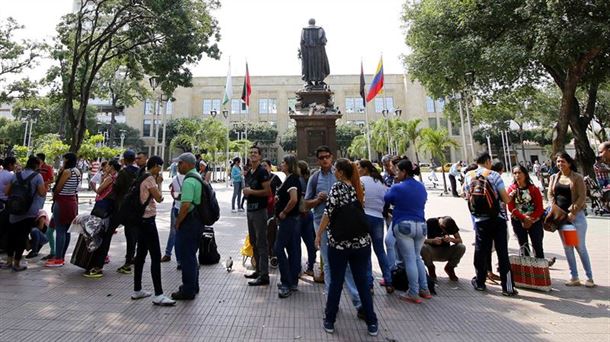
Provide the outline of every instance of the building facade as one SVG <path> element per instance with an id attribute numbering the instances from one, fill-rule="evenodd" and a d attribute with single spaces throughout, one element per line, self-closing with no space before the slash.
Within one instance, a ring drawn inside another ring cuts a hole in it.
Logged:
<path id="1" fill-rule="evenodd" d="M 267 122 L 277 127 L 280 136 L 286 130 L 294 124 L 287 113 L 295 107 L 295 92 L 303 86 L 300 76 L 251 76 L 252 93 L 249 110 L 243 110 L 240 99 L 244 77 L 232 77 L 233 97 L 229 103 L 223 106 L 222 101 L 225 87 L 226 77 L 197 77 L 193 79 L 193 88 L 177 88 L 172 96 L 176 101 L 159 104 L 154 98 L 125 109 L 125 122 L 130 126 L 139 130 L 150 152 L 153 153 L 155 136 L 162 137 L 163 122 L 178 118 L 207 118 L 214 114 L 229 125 L 237 125 L 243 122 Z M 424 88 L 418 83 L 401 74 L 385 74 L 384 79 L 384 91 L 364 108 L 359 93 L 360 75 L 331 75 L 325 80 L 334 94 L 334 102 L 343 115 L 341 122 L 350 122 L 364 126 L 366 121 L 365 110 L 370 122 L 384 118 L 383 111 L 387 110 L 391 117 L 400 109 L 400 119 L 406 120 L 422 118 L 422 128 L 447 129 L 451 136 L 462 145 L 461 126 L 448 121 L 443 114 L 445 102 L 441 99 L 435 100 L 427 96 Z M 449 160 L 462 159 L 462 147 L 449 151 Z M 425 154 L 420 153 L 422 161 L 429 161 Z M 275 144 L 276 154 L 282 152 L 278 144 Z M 221 111 L 228 111 L 228 118 L 224 119 Z M 372 75 L 366 75 L 365 79 L 370 82 Z M 411 148 L 408 154 L 414 154 Z"/>

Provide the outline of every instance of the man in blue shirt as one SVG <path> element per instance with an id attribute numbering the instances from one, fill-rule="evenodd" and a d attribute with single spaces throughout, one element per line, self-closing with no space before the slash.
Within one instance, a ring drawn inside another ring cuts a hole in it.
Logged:
<path id="1" fill-rule="evenodd" d="M 485 282 L 488 270 L 488 259 L 491 254 L 492 243 L 494 243 L 498 258 L 502 289 L 503 296 L 514 296 L 518 293 L 515 288 L 513 278 L 510 269 L 509 257 L 508 256 L 506 213 L 502 211 L 498 210 L 498 214 L 492 216 L 488 215 L 482 215 L 473 213 L 476 233 L 474 263 L 476 271 L 476 275 L 471 282 L 476 291 L 486 291 Z M 476 162 L 478 166 L 476 170 L 468 172 L 465 177 L 464 190 L 467 200 L 470 194 L 471 182 L 477 177 L 484 176 L 491 186 L 494 192 L 495 198 L 506 203 L 510 201 L 499 173 L 491 171 L 492 163 L 491 157 L 486 151 L 477 157 Z"/>
<path id="2" fill-rule="evenodd" d="M 328 146 L 319 146 L 316 151 L 316 155 L 320 169 L 312 174 L 308 181 L 305 197 L 305 204 L 308 209 L 313 209 L 314 217 L 314 226 L 317 233 L 323 215 L 326 207 L 326 203 L 330 189 L 337 180 L 334 173 L 333 162 L 333 155 Z M 322 234 L 322 240 L 320 244 L 320 252 L 323 265 L 323 273 L 326 293 L 328 293 L 328 287 L 330 283 L 330 267 L 326 261 L 328 258 L 328 238 L 327 234 Z M 359 317 L 364 314 L 361 308 L 361 304 L 357 289 L 349 265 L 345 277 L 345 283 L 352 299 L 353 304 L 357 309 L 359 313 Z"/>

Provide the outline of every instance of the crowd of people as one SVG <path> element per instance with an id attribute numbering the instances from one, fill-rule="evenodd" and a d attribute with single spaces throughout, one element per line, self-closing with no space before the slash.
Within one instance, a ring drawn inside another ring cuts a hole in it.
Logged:
<path id="1" fill-rule="evenodd" d="M 250 287 L 269 285 L 269 261 L 276 257 L 279 271 L 278 296 L 286 299 L 298 290 L 300 277 L 315 275 L 316 251 L 320 251 L 320 277 L 327 295 L 323 327 L 326 332 L 333 333 L 342 291 L 345 285 L 359 318 L 365 320 L 369 335 L 378 335 L 378 322 L 372 298 L 373 278 L 371 254 L 375 253 L 382 275 L 381 284 L 390 295 L 396 291 L 393 274 L 402 269 L 408 280 L 408 289 L 398 296 L 402 301 L 419 304 L 432 298 L 430 282 L 438 282 L 435 262 L 446 262 L 444 269 L 449 281 L 459 281 L 455 270 L 466 250 L 457 224 L 452 217 L 426 217 L 427 189 L 419 179 L 420 167 L 405 156 L 384 156 L 379 167 L 365 159 L 354 161 L 335 157 L 327 145 L 316 149 L 317 165 L 311 166 L 292 155 L 284 156 L 278 168 L 286 176 L 283 180 L 273 173 L 271 162 L 264 159 L 260 147 L 252 145 L 244 168 L 240 158 L 234 158 L 229 172 L 233 191 L 231 206 L 233 214 L 245 210 L 250 243 L 253 247 L 253 273 L 244 274 Z M 136 300 L 152 296 L 155 305 L 175 305 L 177 300 L 193 300 L 199 292 L 199 270 L 197 256 L 203 223 L 197 207 L 202 205 L 203 185 L 210 180 L 207 168 L 198 156 L 185 152 L 172 162 L 175 172 L 169 189 L 172 199 L 170 232 L 163 257 L 156 222 L 157 204 L 164 201 L 161 185 L 164 161 L 159 157 L 126 150 L 121 157 L 100 163 L 99 173 L 90 176 L 88 186 L 97 193 L 92 214 L 104 220 L 100 243 L 83 275 L 90 278 L 102 278 L 113 234 L 122 225 L 127 243 L 125 263 L 116 271 L 134 276 L 132 299 Z M 508 221 L 517 237 L 522 255 L 545 258 L 543 244 L 545 207 L 540 189 L 533 184 L 528 168 L 518 164 L 510 171 L 514 181 L 506 185 L 502 179 L 503 164 L 494 162 L 488 153 L 481 153 L 470 166 L 455 165 L 450 172 L 453 194 L 459 176 L 463 182 L 462 194 L 470 211 L 475 233 L 474 261 L 475 277 L 470 281 L 475 291 L 486 291 L 488 280 L 500 280 L 503 296 L 517 296 L 508 256 Z M 42 245 L 49 242 L 50 252 L 45 258 L 45 267 L 63 267 L 71 239 L 70 226 L 78 214 L 78 192 L 82 179 L 76 155 L 67 152 L 56 175 L 43 154 L 30 156 L 22 168 L 13 157 L 4 158 L 0 172 L 0 246 L 8 255 L 0 267 L 19 272 L 28 269 L 21 259 L 26 248 L 30 250 L 28 258 L 37 257 Z M 586 194 L 583 176 L 577 172 L 575 162 L 567 152 L 554 157 L 557 172 L 550 178 L 548 189 L 549 206 L 557 207 L 567 215 L 563 224 L 573 226 L 579 236 L 577 245 L 568 244 L 561 235 L 571 275 L 566 286 L 581 285 L 574 249 L 578 252 L 586 277 L 584 286 L 595 287 L 586 244 L 587 223 L 584 213 Z M 164 295 L 161 276 L 161 263 L 170 261 L 174 249 L 183 284 L 169 296 Z M 142 288 L 143 265 L 149 254 L 154 294 Z M 599 160 L 610 163 L 610 142 L 599 146 Z M 491 257 L 493 248 L 497 255 L 499 276 L 495 276 Z M 43 208 L 49 192 L 53 203 L 50 216 Z M 301 240 L 307 248 L 307 266 L 302 267 Z"/>

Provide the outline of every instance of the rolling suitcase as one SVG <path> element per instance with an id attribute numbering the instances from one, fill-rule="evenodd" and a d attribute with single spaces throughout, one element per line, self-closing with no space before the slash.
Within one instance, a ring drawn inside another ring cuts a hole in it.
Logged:
<path id="1" fill-rule="evenodd" d="M 74 265 L 82 268 L 87 270 L 91 268 L 91 264 L 95 252 L 90 252 L 87 247 L 87 241 L 85 237 L 80 233 L 73 252 L 71 258 L 70 262 Z"/>

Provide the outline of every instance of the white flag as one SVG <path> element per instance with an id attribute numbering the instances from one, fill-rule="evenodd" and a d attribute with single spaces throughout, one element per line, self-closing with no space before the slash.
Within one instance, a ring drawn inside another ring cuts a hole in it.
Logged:
<path id="1" fill-rule="evenodd" d="M 232 97 L 232 87 L 231 70 L 230 59 L 229 61 L 228 71 L 227 74 L 226 83 L 224 97 L 222 103 L 224 105 L 230 102 Z"/>

